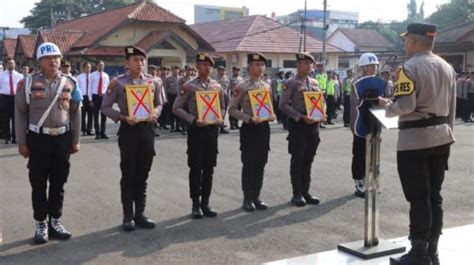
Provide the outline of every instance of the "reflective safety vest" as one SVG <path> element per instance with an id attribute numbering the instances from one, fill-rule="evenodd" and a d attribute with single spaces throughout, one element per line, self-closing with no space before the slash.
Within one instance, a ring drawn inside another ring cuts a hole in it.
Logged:
<path id="1" fill-rule="evenodd" d="M 346 78 L 344 85 L 344 91 L 346 95 L 350 95 L 352 87 L 352 83 L 353 79 L 351 78 Z"/>
<path id="2" fill-rule="evenodd" d="M 282 91 L 282 80 L 278 79 L 277 81 L 276 79 L 276 86 L 275 90 L 276 90 L 275 92 L 277 96 L 280 96 Z"/>
<path id="3" fill-rule="evenodd" d="M 327 90 L 327 95 L 330 96 L 334 96 L 335 94 L 335 80 L 332 80 L 332 79 L 327 83 L 326 92 Z"/>
<path id="4" fill-rule="evenodd" d="M 316 75 L 316 79 L 318 80 L 320 87 L 320 89 L 324 92 L 326 92 L 327 86 L 327 74 L 325 73 L 319 73 Z"/>

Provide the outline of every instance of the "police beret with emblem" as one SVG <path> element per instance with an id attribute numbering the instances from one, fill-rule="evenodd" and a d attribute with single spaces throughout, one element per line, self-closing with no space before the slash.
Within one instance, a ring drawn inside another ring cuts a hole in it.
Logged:
<path id="1" fill-rule="evenodd" d="M 196 57 L 196 61 L 199 62 L 206 62 L 206 61 L 211 63 L 212 66 L 214 66 L 214 61 L 208 54 L 202 53 L 198 53 Z"/>
<path id="2" fill-rule="evenodd" d="M 296 60 L 298 61 L 309 60 L 314 63 L 315 61 L 314 57 L 309 53 L 305 52 L 300 52 L 302 53 L 297 53 L 296 56 Z"/>
<path id="3" fill-rule="evenodd" d="M 146 59 L 146 52 L 142 49 L 138 47 L 134 46 L 129 46 L 125 47 L 125 56 L 127 60 L 128 60 L 130 56 L 136 55 L 140 55 L 145 57 Z"/>
<path id="4" fill-rule="evenodd" d="M 219 70 L 224 70 L 225 72 L 226 68 L 226 67 L 221 65 L 216 68 Z"/>
<path id="5" fill-rule="evenodd" d="M 424 36 L 434 38 L 437 34 L 437 27 L 435 24 L 427 23 L 409 23 L 407 27 L 407 31 L 401 34 L 400 37 L 405 38 L 407 34 L 412 34 Z"/>
<path id="6" fill-rule="evenodd" d="M 251 53 L 247 54 L 247 59 L 248 63 L 250 63 L 254 61 L 261 61 L 266 63 L 266 58 L 262 53 L 258 52 L 253 52 L 255 53 Z"/>

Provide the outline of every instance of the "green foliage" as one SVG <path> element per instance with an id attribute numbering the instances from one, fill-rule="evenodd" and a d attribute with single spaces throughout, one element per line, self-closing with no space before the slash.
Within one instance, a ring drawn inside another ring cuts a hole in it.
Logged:
<path id="1" fill-rule="evenodd" d="M 455 25 L 463 23 L 474 20 L 474 0 L 451 0 L 450 2 L 437 7 L 439 9 L 427 18 L 427 21 L 438 25 L 440 29 L 443 29 Z"/>

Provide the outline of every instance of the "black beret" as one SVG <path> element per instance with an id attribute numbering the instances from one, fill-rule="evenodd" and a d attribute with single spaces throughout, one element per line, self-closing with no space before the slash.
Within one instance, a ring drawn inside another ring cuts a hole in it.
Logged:
<path id="1" fill-rule="evenodd" d="M 186 70 L 192 70 L 192 67 L 188 65 L 185 65 L 184 68 Z"/>
<path id="2" fill-rule="evenodd" d="M 151 64 L 147 66 L 149 67 L 147 68 L 157 70 L 157 66 Z"/>
<path id="3" fill-rule="evenodd" d="M 198 53 L 196 57 L 196 61 L 199 62 L 206 62 L 206 61 L 211 63 L 212 66 L 214 66 L 214 61 L 208 54 L 202 53 Z"/>
<path id="4" fill-rule="evenodd" d="M 219 70 L 226 70 L 226 67 L 225 67 L 221 65 L 216 68 Z"/>
<path id="5" fill-rule="evenodd" d="M 296 59 L 297 61 L 308 60 L 312 61 L 314 64 L 315 60 L 314 58 L 310 53 L 304 52 L 300 52 L 302 53 L 297 53 L 296 55 Z"/>
<path id="6" fill-rule="evenodd" d="M 231 68 L 233 69 L 231 70 L 236 71 L 237 70 L 238 71 L 242 70 L 238 67 L 235 66 Z"/>
<path id="7" fill-rule="evenodd" d="M 255 53 L 251 53 L 247 54 L 247 59 L 248 63 L 250 63 L 254 61 L 259 61 L 266 62 L 266 58 L 265 57 L 262 53 L 258 52 L 253 52 Z"/>
<path id="8" fill-rule="evenodd" d="M 437 27 L 435 24 L 427 23 L 409 23 L 407 27 L 407 31 L 401 34 L 400 37 L 404 38 L 407 34 L 413 34 L 425 36 L 434 38 L 437 34 Z"/>
<path id="9" fill-rule="evenodd" d="M 146 59 L 146 54 L 144 50 L 135 46 L 128 46 L 126 47 L 125 48 L 125 58 L 128 59 L 129 59 L 130 56 L 137 55 L 141 55 L 145 57 Z"/>

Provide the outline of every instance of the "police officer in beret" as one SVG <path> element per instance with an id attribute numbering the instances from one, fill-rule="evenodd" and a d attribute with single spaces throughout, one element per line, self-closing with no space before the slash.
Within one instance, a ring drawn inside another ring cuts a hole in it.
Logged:
<path id="1" fill-rule="evenodd" d="M 315 61 L 312 55 L 308 53 L 296 53 L 297 67 L 297 75 L 291 78 L 285 82 L 280 100 L 280 108 L 283 113 L 288 116 L 288 150 L 291 155 L 291 160 L 290 171 L 293 194 L 291 201 L 295 206 L 302 207 L 311 204 L 315 205 L 319 204 L 320 200 L 309 193 L 311 178 L 311 168 L 317 148 L 320 142 L 319 131 L 319 122 L 311 119 L 307 116 L 304 98 L 304 91 L 321 91 L 317 80 L 310 77 L 309 75 L 312 69 L 312 65 Z"/>
<path id="2" fill-rule="evenodd" d="M 379 105 L 385 108 L 387 117 L 399 116 L 399 128 L 397 150 L 397 156 L 398 172 L 405 197 L 410 204 L 410 230 L 409 237 L 412 247 L 409 253 L 400 258 L 390 260 L 394 264 L 440 264 L 437 249 L 439 238 L 442 231 L 443 215 L 441 191 L 450 152 L 450 146 L 454 143 L 453 124 L 455 116 L 456 87 L 454 70 L 444 59 L 432 53 L 433 46 L 437 32 L 437 25 L 425 23 L 412 23 L 407 26 L 407 31 L 400 36 L 404 39 L 405 54 L 410 58 L 404 64 L 394 89 L 395 102 L 380 97 Z"/>
<path id="3" fill-rule="evenodd" d="M 209 217 L 214 217 L 218 215 L 213 209 L 209 207 L 209 201 L 211 193 L 214 168 L 216 166 L 218 150 L 218 130 L 221 124 L 208 124 L 198 119 L 198 114 L 195 91 L 217 91 L 219 94 L 219 100 L 221 109 L 221 113 L 223 113 L 224 92 L 218 82 L 209 77 L 214 65 L 213 59 L 208 54 L 198 53 L 196 60 L 196 67 L 198 71 L 198 77 L 189 81 L 183 85 L 175 102 L 173 108 L 174 114 L 186 121 L 189 125 L 187 143 L 188 165 L 190 169 L 189 173 L 190 195 L 192 202 L 192 217 L 195 219 L 200 219 L 204 216 Z"/>
<path id="4" fill-rule="evenodd" d="M 61 74 L 59 70 L 62 55 L 57 45 L 50 42 L 46 42 L 39 45 L 36 54 L 38 63 L 41 67 L 41 71 L 27 77 L 19 83 L 15 100 L 15 122 L 20 154 L 25 158 L 29 158 L 28 165 L 30 182 L 32 189 L 32 199 L 36 232 L 33 240 L 39 244 L 46 243 L 49 239 L 48 235 L 54 238 L 64 240 L 68 239 L 72 236 L 61 223 L 64 195 L 64 185 L 68 178 L 70 166 L 69 158 L 71 154 L 78 152 L 80 148 L 79 141 L 81 116 L 80 107 L 82 96 L 74 79 L 67 75 Z"/>
<path id="5" fill-rule="evenodd" d="M 223 113 L 222 114 L 224 118 L 226 115 L 227 110 L 229 106 L 230 100 L 230 80 L 226 75 L 226 67 L 222 66 L 218 66 L 217 68 L 218 72 L 216 79 L 219 83 L 224 91 L 224 103 L 223 101 L 225 112 Z M 225 129 L 225 128 L 224 124 L 222 124 L 220 129 L 220 133 L 223 134 L 227 134 L 230 132 Z"/>
<path id="6" fill-rule="evenodd" d="M 263 183 L 264 169 L 268 159 L 268 153 L 270 149 L 270 129 L 269 122 L 260 120 L 258 116 L 254 117 L 250 98 L 249 91 L 260 90 L 262 89 L 268 91 L 268 96 L 271 103 L 272 101 L 272 95 L 270 87 L 262 78 L 265 68 L 266 59 L 264 55 L 260 53 L 249 53 L 247 56 L 249 78 L 239 84 L 234 88 L 234 92 L 230 103 L 229 112 L 232 117 L 243 121 L 240 131 L 240 144 L 242 167 L 242 188 L 244 197 L 242 207 L 245 211 L 250 212 L 257 210 L 265 210 L 268 208 L 266 204 L 260 200 L 260 194 Z M 273 121 L 275 117 L 271 117 L 269 121 Z M 238 106 L 241 106 L 241 110 L 239 110 Z"/>
<path id="7" fill-rule="evenodd" d="M 134 230 L 136 226 L 147 229 L 153 229 L 155 226 L 155 222 L 144 215 L 146 203 L 146 195 L 147 181 L 155 154 L 154 141 L 154 124 L 161 111 L 162 103 L 162 99 L 161 95 L 162 85 L 161 81 L 148 74 L 143 74 L 146 58 L 146 54 L 142 49 L 132 46 L 125 47 L 125 55 L 126 63 L 129 68 L 128 72 L 119 76 L 109 84 L 107 91 L 102 104 L 102 112 L 108 117 L 116 122 L 120 121 L 118 144 L 120 151 L 120 165 L 122 176 L 120 183 L 121 189 L 121 199 L 123 207 L 123 219 L 122 228 L 126 231 L 130 231 Z M 126 85 L 148 85 L 151 89 L 153 100 L 153 106 L 148 117 L 144 121 L 139 121 L 134 117 L 129 115 L 126 90 Z M 114 103 L 117 103 L 119 110 L 113 108 Z"/>

